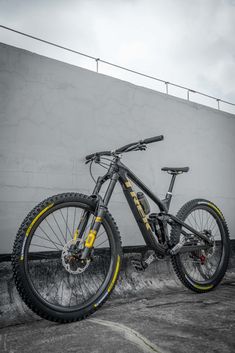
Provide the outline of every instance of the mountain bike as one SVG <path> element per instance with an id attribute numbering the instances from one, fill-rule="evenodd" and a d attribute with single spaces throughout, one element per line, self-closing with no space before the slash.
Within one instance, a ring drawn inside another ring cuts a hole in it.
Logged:
<path id="1" fill-rule="evenodd" d="M 74 192 L 59 194 L 48 198 L 36 206 L 27 216 L 19 229 L 14 245 L 12 259 L 14 277 L 19 294 L 28 307 L 45 319 L 60 322 L 69 322 L 84 319 L 103 305 L 110 295 L 117 281 L 122 261 L 122 247 L 118 228 L 108 209 L 108 205 L 117 182 L 119 182 L 148 249 L 143 258 L 132 262 L 136 269 L 144 271 L 153 261 L 170 257 L 177 276 L 184 285 L 195 292 L 202 293 L 212 290 L 220 283 L 227 269 L 229 258 L 229 233 L 223 214 L 215 204 L 205 199 L 195 199 L 186 203 L 175 216 L 169 213 L 173 187 L 177 175 L 188 172 L 189 167 L 165 167 L 161 169 L 171 175 L 171 181 L 165 197 L 162 201 L 129 169 L 121 161 L 122 155 L 128 152 L 145 150 L 148 144 L 163 140 L 162 135 L 131 143 L 113 151 L 103 151 L 86 156 L 86 163 L 90 163 L 90 172 L 92 176 L 92 164 L 96 163 L 107 169 L 104 175 L 97 178 L 93 192 L 90 196 Z M 151 213 L 147 197 L 151 199 L 156 206 L 157 212 Z M 102 187 L 108 181 L 108 185 L 103 197 L 100 193 Z M 135 188 L 141 190 L 136 193 Z"/>

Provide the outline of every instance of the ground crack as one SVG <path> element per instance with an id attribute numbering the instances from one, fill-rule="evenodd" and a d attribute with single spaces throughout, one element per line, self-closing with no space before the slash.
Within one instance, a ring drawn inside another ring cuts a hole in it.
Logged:
<path id="1" fill-rule="evenodd" d="M 152 353 L 163 353 L 163 351 L 161 350 L 154 344 L 145 337 L 143 336 L 138 332 L 122 324 L 116 323 L 114 322 L 101 319 L 95 319 L 91 318 L 93 319 L 89 319 L 89 321 L 105 326 L 114 331 L 117 332 L 123 336 L 132 343 L 136 345 L 140 348 L 145 352 Z"/>
<path id="2" fill-rule="evenodd" d="M 182 305 L 189 304 L 202 304 L 207 305 L 218 304 L 221 302 L 217 301 L 211 301 L 200 300 L 196 301 L 180 301 L 174 302 L 162 303 L 151 305 L 146 305 L 147 308 L 159 307 L 164 306 L 169 306 L 173 305 L 173 306 L 177 304 L 184 304 Z"/>

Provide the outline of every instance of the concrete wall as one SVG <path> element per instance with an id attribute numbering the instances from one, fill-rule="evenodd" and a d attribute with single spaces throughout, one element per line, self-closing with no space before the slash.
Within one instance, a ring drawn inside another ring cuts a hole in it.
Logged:
<path id="1" fill-rule="evenodd" d="M 93 185 L 83 159 L 86 154 L 105 149 L 113 149 L 122 145 L 139 139 L 161 134 L 165 134 L 165 141 L 150 145 L 147 152 L 135 152 L 124 156 L 123 161 L 154 191 L 163 197 L 169 182 L 169 176 L 159 170 L 163 166 L 190 166 L 190 172 L 177 177 L 172 208 L 173 213 L 187 200 L 197 197 L 205 197 L 218 204 L 225 216 L 229 225 L 231 236 L 235 236 L 235 188 L 234 184 L 235 166 L 234 154 L 235 150 L 235 116 L 121 81 L 44 57 L 10 46 L 0 44 L 0 253 L 10 252 L 17 229 L 25 216 L 35 204 L 50 195 L 61 192 L 72 191 L 91 193 Z M 110 205 L 111 210 L 118 224 L 125 245 L 143 244 L 142 238 L 118 186 Z M 104 170 L 96 165 L 96 175 Z"/>

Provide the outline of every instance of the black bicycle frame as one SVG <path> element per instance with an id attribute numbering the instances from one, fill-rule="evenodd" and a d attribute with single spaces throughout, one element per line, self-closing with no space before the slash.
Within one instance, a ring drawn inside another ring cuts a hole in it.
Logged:
<path id="1" fill-rule="evenodd" d="M 173 222 L 178 224 L 184 227 L 192 233 L 202 239 L 209 245 L 208 239 L 205 235 L 199 232 L 176 217 L 168 213 L 172 196 L 172 191 L 176 175 L 172 175 L 170 186 L 165 199 L 161 200 L 155 195 L 151 191 L 134 173 L 121 162 L 119 157 L 116 157 L 115 161 L 111 163 L 108 172 L 103 177 L 99 177 L 93 192 L 93 195 L 98 195 L 103 184 L 110 179 L 105 195 L 102 201 L 100 199 L 100 204 L 103 207 L 107 207 L 117 181 L 121 184 L 122 189 L 143 237 L 147 245 L 162 255 L 165 255 L 169 250 L 169 244 L 162 245 L 158 242 L 157 238 L 153 232 L 151 227 L 136 194 L 132 187 L 132 182 L 140 188 L 158 207 L 160 211 L 159 214 L 162 218 L 163 222 L 162 223 L 164 227 L 165 238 L 169 240 L 167 225 L 168 224 L 172 225 Z M 187 232 L 182 231 L 183 235 L 187 235 Z M 198 249 L 198 246 L 194 246 L 195 250 Z M 191 251 L 193 247 L 190 247 Z"/>

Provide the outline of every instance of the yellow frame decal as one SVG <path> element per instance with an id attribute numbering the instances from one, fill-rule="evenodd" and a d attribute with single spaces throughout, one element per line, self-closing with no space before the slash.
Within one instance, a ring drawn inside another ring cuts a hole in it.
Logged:
<path id="1" fill-rule="evenodd" d="M 132 187 L 132 185 L 130 181 L 126 181 L 125 184 L 126 187 L 128 188 Z"/>
<path id="2" fill-rule="evenodd" d="M 151 230 L 151 227 L 148 222 L 147 218 L 141 205 L 135 192 L 133 191 L 131 191 L 130 194 L 132 197 L 134 202 L 137 207 L 139 213 L 142 218 L 147 230 Z"/>
<path id="3" fill-rule="evenodd" d="M 33 226 L 40 217 L 50 208 L 55 204 L 53 203 L 51 204 L 42 210 L 33 220 L 28 228 L 26 232 L 26 237 L 28 236 Z"/>
<path id="4" fill-rule="evenodd" d="M 110 292 L 112 289 L 115 283 L 118 273 L 120 265 L 120 257 L 118 254 L 118 258 L 116 267 L 114 275 L 112 280 L 108 288 L 108 292 Z"/>

